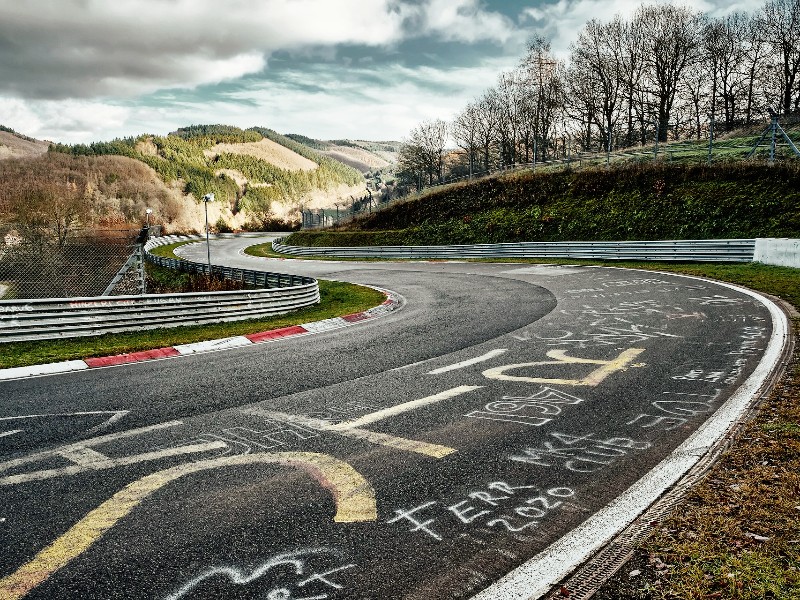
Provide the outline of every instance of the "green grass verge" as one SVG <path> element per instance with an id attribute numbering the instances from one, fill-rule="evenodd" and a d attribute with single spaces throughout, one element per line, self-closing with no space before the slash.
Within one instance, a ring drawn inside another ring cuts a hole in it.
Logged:
<path id="1" fill-rule="evenodd" d="M 255 245 L 244 248 L 244 253 L 250 256 L 272 258 L 296 258 L 289 255 L 281 254 L 273 251 L 271 242 Z"/>
<path id="2" fill-rule="evenodd" d="M 0 368 L 16 367 L 93 357 L 113 355 L 252 333 L 360 312 L 382 303 L 385 298 L 383 294 L 373 289 L 347 283 L 319 280 L 321 301 L 318 305 L 287 314 L 269 318 L 233 322 L 159 329 L 62 340 L 8 343 L 0 345 Z"/>
<path id="3" fill-rule="evenodd" d="M 183 260 L 182 258 L 174 253 L 175 249 L 181 246 L 193 243 L 199 240 L 190 240 L 188 241 L 183 241 L 154 247 L 149 251 L 152 255 L 168 258 Z"/>

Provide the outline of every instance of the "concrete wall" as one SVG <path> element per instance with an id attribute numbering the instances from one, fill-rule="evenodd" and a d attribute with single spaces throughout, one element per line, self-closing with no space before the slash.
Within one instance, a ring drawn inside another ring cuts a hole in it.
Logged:
<path id="1" fill-rule="evenodd" d="M 754 257 L 754 261 L 772 265 L 785 266 L 800 268 L 800 239 L 778 238 L 757 238 L 755 248 Z"/>

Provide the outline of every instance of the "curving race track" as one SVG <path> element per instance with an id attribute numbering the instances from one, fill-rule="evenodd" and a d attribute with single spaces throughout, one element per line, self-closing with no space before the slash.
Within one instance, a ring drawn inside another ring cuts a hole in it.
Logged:
<path id="1" fill-rule="evenodd" d="M 257 598 L 271 600 L 358 599 L 534 598 L 544 594 L 654 500 L 700 458 L 753 401 L 777 363 L 787 338 L 786 318 L 773 304 L 743 289 L 681 276 L 606 268 L 476 263 L 410 263 L 283 261 L 246 257 L 239 250 L 257 239 L 214 241 L 211 259 L 227 265 L 297 273 L 389 288 L 406 299 L 402 310 L 345 328 L 248 347 L 54 376 L 0 382 L 0 598 Z M 185 246 L 184 255 L 205 259 L 205 245 Z"/>

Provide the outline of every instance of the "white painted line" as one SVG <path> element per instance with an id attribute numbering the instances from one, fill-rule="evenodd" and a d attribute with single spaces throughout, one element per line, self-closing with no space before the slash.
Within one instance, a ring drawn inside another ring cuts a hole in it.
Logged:
<path id="1" fill-rule="evenodd" d="M 10 436 L 21 432 L 24 431 L 19 429 L 17 430 L 12 430 L 4 432 L 0 432 L 0 438 Z"/>
<path id="2" fill-rule="evenodd" d="M 339 431 L 357 428 L 394 416 L 461 395 L 474 390 L 481 388 L 485 386 L 460 386 L 434 395 L 400 404 L 365 415 L 357 419 L 328 426 L 326 429 L 333 431 Z"/>
<path id="3" fill-rule="evenodd" d="M 309 332 L 312 333 L 318 333 L 331 330 L 336 329 L 350 325 L 351 324 L 339 317 L 308 323 L 303 323 L 301 326 Z"/>
<path id="4" fill-rule="evenodd" d="M 90 447 L 117 440 L 132 437 L 159 430 L 182 425 L 184 422 L 176 420 L 149 426 L 106 435 L 74 443 L 0 463 L 0 473 L 14 467 L 59 455 L 61 453 L 69 453 L 84 448 Z"/>
<path id="5" fill-rule="evenodd" d="M 490 360 L 507 352 L 507 349 L 495 349 L 481 356 L 456 363 L 430 371 L 428 374 L 435 375 L 459 369 Z"/>
<path id="6" fill-rule="evenodd" d="M 185 355 L 204 352 L 233 348 L 249 345 L 253 343 L 247 338 L 243 336 L 235 336 L 231 337 L 174 346 L 174 347 L 180 354 Z"/>
<path id="7" fill-rule="evenodd" d="M 33 376 L 56 374 L 88 369 L 87 364 L 81 360 L 66 361 L 21 367 L 15 367 L 4 369 L 0 369 L 0 380 L 7 380 Z"/>
<path id="8" fill-rule="evenodd" d="M 176 456 L 206 452 L 229 447 L 226 442 L 219 440 L 205 443 L 184 446 L 135 455 L 111 458 L 105 456 L 90 449 L 85 449 L 81 452 L 61 453 L 63 457 L 72 460 L 77 464 L 66 467 L 15 474 L 0 478 L 0 485 L 12 485 L 44 480 L 62 476 L 69 476 L 88 471 L 95 471 L 131 465 Z"/>
<path id="9" fill-rule="evenodd" d="M 390 369 L 390 371 L 400 371 L 408 369 L 423 364 L 432 360 L 435 360 L 439 357 L 433 357 L 435 358 L 422 360 L 417 362 Z"/>
<path id="10" fill-rule="evenodd" d="M 27 415 L 8 417 L 0 417 L 0 422 L 5 421 L 43 418 L 52 417 L 69 417 L 76 416 L 80 417 L 98 415 L 112 415 L 110 418 L 86 431 L 87 434 L 93 434 L 100 430 L 108 427 L 122 418 L 131 412 L 125 409 L 121 411 L 86 411 L 71 413 L 50 413 Z"/>
<path id="11" fill-rule="evenodd" d="M 665 490 L 672 486 L 714 446 L 747 409 L 778 363 L 789 334 L 789 325 L 785 315 L 774 303 L 754 292 L 731 284 L 712 282 L 752 297 L 764 305 L 772 317 L 773 330 L 764 355 L 754 371 L 727 401 L 688 438 L 666 458 L 613 501 L 537 555 L 476 596 L 471 600 L 532 600 L 540 597 L 598 551 L 661 496 Z M 706 279 L 682 275 L 675 276 L 708 282 Z"/>

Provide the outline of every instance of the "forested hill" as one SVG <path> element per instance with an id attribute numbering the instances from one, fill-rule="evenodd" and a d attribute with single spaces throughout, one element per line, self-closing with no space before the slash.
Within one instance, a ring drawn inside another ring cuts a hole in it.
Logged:
<path id="1" fill-rule="evenodd" d="M 774 237 L 800 237 L 800 166 L 791 164 L 769 165 L 744 162 L 723 163 L 716 165 L 684 165 L 666 163 L 634 164 L 611 169 L 597 168 L 546 173 L 527 171 L 434 189 L 415 199 L 393 205 L 356 221 L 339 231 L 303 231 L 292 235 L 288 243 L 297 245 L 330 246 L 484 243 L 527 241 L 632 240 Z"/>
<path id="2" fill-rule="evenodd" d="M 274 215 L 277 203 L 286 208 L 278 217 L 285 217 L 302 202 L 313 202 L 315 198 L 337 199 L 337 195 L 344 197 L 363 189 L 364 179 L 360 172 L 345 164 L 266 128 L 254 127 L 246 130 L 226 125 L 193 125 L 178 130 L 166 136 L 145 135 L 109 141 L 74 145 L 52 144 L 49 151 L 78 156 L 117 155 L 136 159 L 151 167 L 166 184 L 182 186 L 182 191 L 197 200 L 207 193 L 214 193 L 217 199 L 229 206 L 233 216 L 244 210 L 252 217 L 251 221 L 267 221 Z"/>

